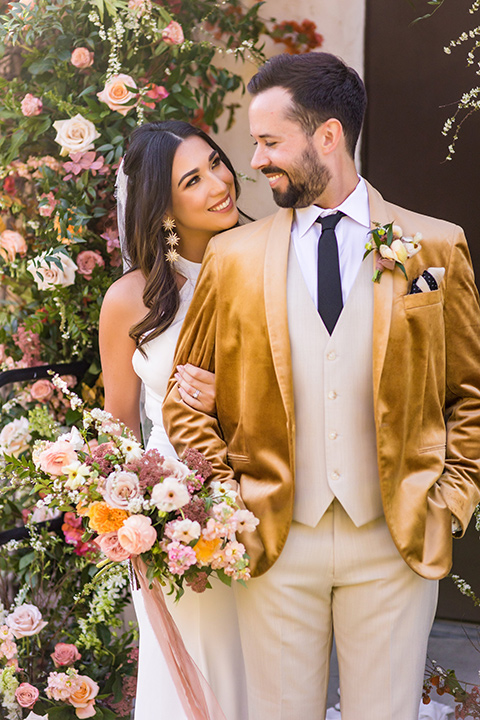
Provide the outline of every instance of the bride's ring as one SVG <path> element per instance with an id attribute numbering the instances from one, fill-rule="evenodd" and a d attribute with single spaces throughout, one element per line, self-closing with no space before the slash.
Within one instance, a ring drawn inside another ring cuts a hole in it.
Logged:
<path id="1" fill-rule="evenodd" d="M 198 389 L 197 389 L 192 393 L 192 397 L 195 399 L 197 399 L 198 398 L 200 394 L 200 390 Z"/>

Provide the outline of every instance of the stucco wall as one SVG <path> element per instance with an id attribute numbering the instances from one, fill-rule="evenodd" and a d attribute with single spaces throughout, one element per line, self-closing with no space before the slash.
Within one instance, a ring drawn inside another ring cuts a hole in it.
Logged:
<path id="1" fill-rule="evenodd" d="M 323 35 L 324 43 L 321 49 L 339 55 L 363 75 L 364 55 L 365 0 L 298 0 L 294 3 L 289 0 L 267 0 L 260 11 L 263 18 L 274 16 L 279 20 L 293 20 L 302 21 L 307 18 L 313 20 L 317 26 L 317 31 Z M 241 103 L 241 108 L 237 110 L 235 124 L 228 132 L 220 131 L 217 138 L 231 159 L 236 169 L 254 179 L 255 182 L 242 181 L 242 194 L 239 205 L 252 217 L 259 218 L 276 210 L 267 181 L 262 174 L 251 169 L 249 163 L 254 147 L 249 133 L 247 111 L 249 99 L 247 95 L 235 97 L 235 101 Z M 254 63 L 248 63 L 240 69 L 246 82 L 256 72 Z M 282 51 L 284 46 L 268 41 L 266 45 L 266 54 L 271 55 Z M 218 61 L 231 62 L 230 58 L 225 56 Z"/>

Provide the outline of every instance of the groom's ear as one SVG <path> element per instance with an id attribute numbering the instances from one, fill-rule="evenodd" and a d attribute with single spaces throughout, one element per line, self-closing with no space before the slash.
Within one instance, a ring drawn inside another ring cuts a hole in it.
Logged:
<path id="1" fill-rule="evenodd" d="M 318 150 L 324 155 L 329 155 L 336 150 L 341 147 L 345 148 L 345 141 L 343 127 L 340 121 L 335 118 L 330 118 L 321 124 L 314 133 L 313 140 Z"/>

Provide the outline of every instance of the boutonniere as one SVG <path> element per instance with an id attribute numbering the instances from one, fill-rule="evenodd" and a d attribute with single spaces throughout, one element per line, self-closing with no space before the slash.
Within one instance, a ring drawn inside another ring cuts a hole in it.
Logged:
<path id="1" fill-rule="evenodd" d="M 393 270 L 397 265 L 404 274 L 406 279 L 408 279 L 404 264 L 407 259 L 419 252 L 421 248 L 420 241 L 422 237 L 421 233 L 416 233 L 414 237 L 404 237 L 402 229 L 393 223 L 382 225 L 379 223 L 374 222 L 375 228 L 369 231 L 372 239 L 366 243 L 365 247 L 364 260 L 374 249 L 377 253 L 376 265 L 374 274 L 372 280 L 379 283 L 384 270 Z"/>

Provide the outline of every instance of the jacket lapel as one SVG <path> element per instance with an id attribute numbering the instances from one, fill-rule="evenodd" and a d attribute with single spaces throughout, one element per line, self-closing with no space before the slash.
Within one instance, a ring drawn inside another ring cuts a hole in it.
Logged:
<path id="1" fill-rule="evenodd" d="M 373 330 L 373 380 L 374 405 L 376 409 L 380 383 L 390 331 L 394 292 L 394 272 L 386 271 L 382 274 L 380 282 L 374 283 L 374 307 Z M 373 229 L 376 223 L 384 224 L 392 222 L 393 217 L 389 217 L 385 201 L 380 194 L 367 182 L 369 202 L 371 227 Z M 376 253 L 372 252 L 372 276 L 375 269 Z"/>
<path id="2" fill-rule="evenodd" d="M 288 257 L 293 210 L 289 209 L 280 209 L 274 217 L 267 240 L 264 272 L 265 306 L 268 329 L 275 370 L 287 417 L 291 428 L 293 419 L 294 408 L 291 357 L 289 337 L 287 307 L 287 277 Z"/>

